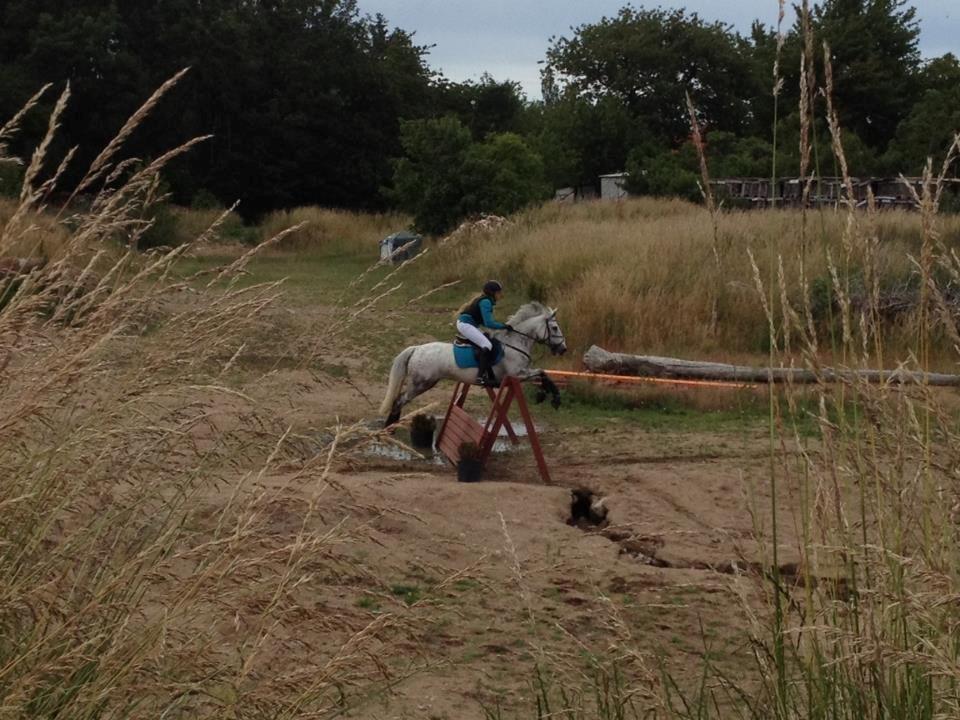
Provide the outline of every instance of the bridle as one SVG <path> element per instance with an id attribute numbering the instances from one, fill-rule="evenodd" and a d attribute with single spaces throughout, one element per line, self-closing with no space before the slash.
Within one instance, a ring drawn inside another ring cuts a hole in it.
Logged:
<path id="1" fill-rule="evenodd" d="M 550 324 L 553 314 L 545 318 L 545 325 L 546 337 L 542 338 L 514 329 L 506 331 L 514 333 L 531 340 L 535 343 L 545 344 L 555 355 L 564 342 L 561 333 L 559 342 L 553 342 L 558 335 L 552 331 Z M 507 343 L 501 340 L 501 344 L 514 350 L 525 356 L 528 360 L 532 359 L 529 353 L 521 349 Z"/>

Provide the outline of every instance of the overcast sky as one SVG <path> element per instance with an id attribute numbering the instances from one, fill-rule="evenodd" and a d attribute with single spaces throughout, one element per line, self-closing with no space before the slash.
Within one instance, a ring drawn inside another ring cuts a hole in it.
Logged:
<path id="1" fill-rule="evenodd" d="M 498 80 L 519 81 L 532 100 L 540 96 L 539 61 L 543 60 L 551 36 L 570 35 L 570 28 L 614 15 L 627 0 L 359 0 L 361 11 L 368 14 L 382 13 L 392 25 L 414 32 L 418 44 L 434 45 L 429 58 L 430 65 L 454 81 L 477 80 L 485 70 Z M 684 7 L 701 15 L 704 19 L 728 22 L 742 33 L 747 33 L 753 20 L 757 18 L 769 26 L 776 25 L 778 0 L 653 0 L 645 4 L 639 0 L 633 6 Z M 921 51 L 925 57 L 934 57 L 949 52 L 960 53 L 960 0 L 913 0 L 921 21 Z"/>

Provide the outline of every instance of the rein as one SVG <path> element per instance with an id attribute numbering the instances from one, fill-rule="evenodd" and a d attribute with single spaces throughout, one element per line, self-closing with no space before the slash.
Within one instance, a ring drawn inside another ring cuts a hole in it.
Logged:
<path id="1" fill-rule="evenodd" d="M 500 339 L 500 343 L 504 348 L 509 348 L 525 356 L 527 359 L 532 361 L 531 355 L 527 352 L 513 345 L 511 345 L 501 340 Z"/>
<path id="2" fill-rule="evenodd" d="M 507 330 L 507 332 L 511 332 L 527 338 L 532 340 L 535 342 L 540 342 L 540 339 L 534 336 L 515 329 L 511 330 Z"/>
<path id="3" fill-rule="evenodd" d="M 531 340 L 536 344 L 539 343 L 543 344 L 553 349 L 551 342 L 553 335 L 549 327 L 549 319 L 546 320 L 547 337 L 543 339 L 537 337 L 523 332 L 516 329 L 508 330 L 506 332 L 516 334 Z M 533 360 L 530 354 L 501 340 L 501 344 L 523 354 L 529 360 Z"/>

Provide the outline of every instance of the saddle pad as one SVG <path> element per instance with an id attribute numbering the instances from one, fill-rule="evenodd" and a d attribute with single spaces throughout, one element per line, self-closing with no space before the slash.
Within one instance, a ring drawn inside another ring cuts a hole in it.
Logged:
<path id="1" fill-rule="evenodd" d="M 463 345 L 454 342 L 453 349 L 455 362 L 458 368 L 463 369 L 476 368 L 479 366 L 476 358 L 475 347 L 469 344 Z M 494 364 L 501 362 L 504 356 L 503 345 L 494 339 L 493 341 L 495 354 Z"/>

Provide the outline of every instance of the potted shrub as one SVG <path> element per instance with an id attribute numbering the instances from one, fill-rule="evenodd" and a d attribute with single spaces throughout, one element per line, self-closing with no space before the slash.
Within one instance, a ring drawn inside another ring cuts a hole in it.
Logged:
<path id="1" fill-rule="evenodd" d="M 419 414 L 412 417 L 410 429 L 411 441 L 413 447 L 420 449 L 431 449 L 433 445 L 434 434 L 436 429 L 436 421 L 434 417 L 424 414 Z"/>
<path id="2" fill-rule="evenodd" d="M 462 482 L 476 482 L 481 479 L 482 471 L 481 451 L 479 446 L 474 442 L 467 441 L 460 444 L 459 449 L 459 459 L 457 467 L 458 480 Z"/>

